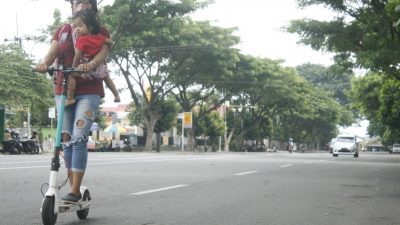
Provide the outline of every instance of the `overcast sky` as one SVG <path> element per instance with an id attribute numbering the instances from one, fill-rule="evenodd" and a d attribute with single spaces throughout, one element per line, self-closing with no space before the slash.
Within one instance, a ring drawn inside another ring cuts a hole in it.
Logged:
<path id="1" fill-rule="evenodd" d="M 297 35 L 288 33 L 283 31 L 282 27 L 287 26 L 291 20 L 307 17 L 322 20 L 328 20 L 334 15 L 322 7 L 315 7 L 304 9 L 298 9 L 295 0 L 281 0 L 277 1 L 259 0 L 216 0 L 216 3 L 203 10 L 196 13 L 194 18 L 198 19 L 214 21 L 213 24 L 224 27 L 238 27 L 237 35 L 241 37 L 241 43 L 239 46 L 243 53 L 266 58 L 285 60 L 285 65 L 294 66 L 309 62 L 328 65 L 332 63 L 330 55 L 315 51 L 308 47 L 297 44 L 298 39 Z"/>

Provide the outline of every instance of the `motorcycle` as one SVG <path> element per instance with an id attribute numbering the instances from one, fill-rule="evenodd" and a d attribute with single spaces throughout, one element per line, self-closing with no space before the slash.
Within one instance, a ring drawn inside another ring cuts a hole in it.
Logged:
<path id="1" fill-rule="evenodd" d="M 292 153 L 294 147 L 294 143 L 292 138 L 290 138 L 288 142 L 287 149 L 289 153 Z"/>
<path id="2" fill-rule="evenodd" d="M 28 141 L 27 141 L 31 152 L 35 154 L 38 154 L 41 150 L 42 152 L 42 150 L 38 142 L 38 135 L 36 131 L 33 131 L 30 137 L 27 138 Z"/>
<path id="3" fill-rule="evenodd" d="M 39 152 L 39 147 L 36 141 L 34 140 L 30 137 L 24 137 L 20 138 L 18 137 L 23 149 L 23 152 L 27 154 L 38 154 Z"/>
<path id="4" fill-rule="evenodd" d="M 23 148 L 17 137 L 18 137 L 16 132 L 8 129 L 6 129 L 5 132 L 10 138 L 6 139 L 8 140 L 3 140 L 3 153 L 14 154 L 21 154 L 22 151 L 23 153 Z"/>
<path id="5" fill-rule="evenodd" d="M 9 134 L 11 138 L 8 139 L 3 141 L 3 151 L 4 153 L 15 154 L 19 154 L 23 153 L 28 154 L 38 154 L 40 150 L 40 147 L 36 141 L 36 140 L 31 137 L 26 137 L 20 138 L 19 134 L 16 132 L 12 130 L 6 130 L 6 133 L 10 133 Z"/>

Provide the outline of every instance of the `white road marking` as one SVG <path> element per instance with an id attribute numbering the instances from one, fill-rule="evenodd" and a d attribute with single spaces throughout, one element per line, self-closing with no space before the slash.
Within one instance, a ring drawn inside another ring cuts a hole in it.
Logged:
<path id="1" fill-rule="evenodd" d="M 143 159 L 135 160 L 137 159 L 123 161 L 125 160 L 110 162 L 88 162 L 88 165 L 108 165 L 117 164 L 136 163 L 157 162 L 176 161 L 198 161 L 202 160 L 219 159 L 226 158 L 221 156 L 220 157 L 216 157 L 198 158 L 155 158 Z"/>
<path id="2" fill-rule="evenodd" d="M 115 161 L 107 162 L 90 162 L 93 161 L 97 161 L 95 160 L 88 161 L 88 165 L 104 165 L 123 164 L 138 163 L 157 162 L 178 161 L 197 161 L 206 160 L 223 159 L 227 157 L 221 156 L 213 156 L 211 157 L 206 157 L 202 158 L 194 157 L 186 158 L 182 157 L 164 158 L 139 158 L 137 159 L 133 158 L 126 160 Z M 0 170 L 12 170 L 25 169 L 46 168 L 50 168 L 50 165 L 46 165 L 44 166 L 28 166 L 22 167 L 24 166 L 14 167 L 6 167 L 0 168 Z M 28 163 L 29 161 L 25 162 L 21 162 L 24 163 Z"/>
<path id="3" fill-rule="evenodd" d="M 305 162 L 306 164 L 315 163 L 321 162 L 325 162 L 327 160 L 320 160 L 316 161 L 309 161 Z"/>
<path id="4" fill-rule="evenodd" d="M 240 176 L 250 174 L 260 172 L 258 171 L 247 171 L 249 172 L 245 172 L 233 174 L 236 176 Z"/>
<path id="5" fill-rule="evenodd" d="M 0 168 L 0 170 L 13 170 L 22 169 L 26 169 L 41 168 L 50 168 L 50 166 L 48 165 L 46 166 L 37 166 L 21 167 L 12 167 L 4 168 Z"/>
<path id="6" fill-rule="evenodd" d="M 294 164 L 288 164 L 280 166 L 282 168 L 289 167 L 293 165 Z"/>
<path id="7" fill-rule="evenodd" d="M 4 162 L 0 162 L 0 164 L 18 164 L 33 163 L 47 163 L 51 160 L 47 160 L 45 161 L 20 161 Z"/>
<path id="8" fill-rule="evenodd" d="M 167 187 L 156 189 L 144 191 L 133 193 L 129 193 L 132 195 L 141 195 L 157 192 L 169 190 L 174 189 L 185 187 L 189 186 L 190 185 L 182 184 L 180 185 L 178 185 Z"/>

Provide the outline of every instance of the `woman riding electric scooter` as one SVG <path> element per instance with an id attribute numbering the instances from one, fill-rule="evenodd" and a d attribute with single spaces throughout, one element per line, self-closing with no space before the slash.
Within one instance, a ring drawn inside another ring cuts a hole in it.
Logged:
<path id="1" fill-rule="evenodd" d="M 58 127 L 63 127 L 60 131 L 60 140 L 62 132 L 62 145 L 64 153 L 65 164 L 68 170 L 68 175 L 71 187 L 70 192 L 61 199 L 65 202 L 78 202 L 85 197 L 81 195 L 81 185 L 87 163 L 87 142 L 91 126 L 97 113 L 101 97 L 104 97 L 103 79 L 95 79 L 89 80 L 81 78 L 76 78 L 75 98 L 76 102 L 72 105 L 64 108 L 65 102 L 64 78 L 66 70 L 59 69 L 54 72 L 55 93 L 56 97 L 57 113 L 62 115 L 63 120 L 59 123 Z M 49 66 L 53 65 L 56 68 L 71 68 L 73 61 L 75 52 L 74 47 L 74 38 L 76 38 L 71 24 L 65 24 L 59 28 L 53 36 L 49 51 L 42 61 L 36 66 L 35 70 L 43 73 L 48 71 Z M 104 45 L 100 51 L 90 63 L 78 65 L 78 68 L 85 73 L 92 71 L 104 61 L 108 53 L 109 47 Z M 97 12 L 97 0 L 70 0 L 73 15 L 74 14 L 84 9 L 91 9 Z M 53 160 L 50 176 L 50 190 L 46 193 L 46 197 L 57 199 L 58 187 L 53 187 L 52 181 L 58 171 L 57 165 L 53 167 L 54 162 Z M 54 216 L 47 216 L 52 212 L 44 213 L 43 208 L 48 207 L 46 200 L 42 207 L 42 218 L 44 224 L 55 224 L 57 213 L 57 204 L 55 207 Z M 100 33 L 109 38 L 110 36 L 107 30 L 102 27 Z M 78 214 L 79 218 L 85 217 Z M 59 151 L 61 149 L 56 149 L 55 152 Z M 52 203 L 57 203 L 57 200 Z"/>

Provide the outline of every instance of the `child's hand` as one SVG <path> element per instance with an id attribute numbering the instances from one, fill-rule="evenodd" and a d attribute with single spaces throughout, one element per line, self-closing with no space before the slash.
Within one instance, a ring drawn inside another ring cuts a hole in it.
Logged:
<path id="1" fill-rule="evenodd" d="M 93 61 L 90 62 L 85 64 L 81 64 L 77 67 L 81 70 L 86 73 L 91 71 L 95 69 L 96 67 L 96 63 Z"/>

